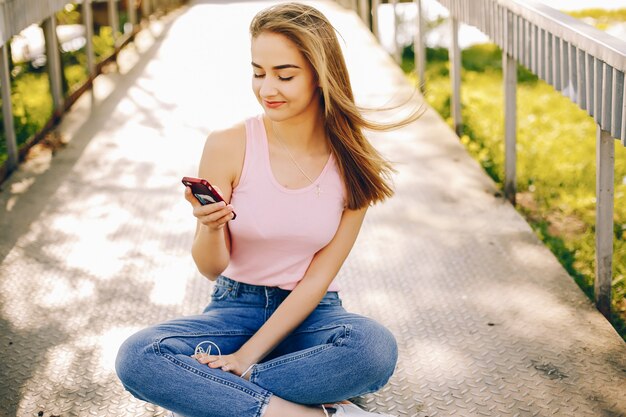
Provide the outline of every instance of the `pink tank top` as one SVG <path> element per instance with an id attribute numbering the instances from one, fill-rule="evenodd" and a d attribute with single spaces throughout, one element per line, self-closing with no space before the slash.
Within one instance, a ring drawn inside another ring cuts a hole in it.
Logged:
<path id="1" fill-rule="evenodd" d="M 228 223 L 231 237 L 231 249 L 230 262 L 223 275 L 237 281 L 254 285 L 275 286 L 291 291 L 303 277 L 315 253 L 328 244 L 336 233 L 345 206 L 345 188 L 332 153 L 323 170 L 314 183 L 304 188 L 294 189 L 285 188 L 275 179 L 270 165 L 268 141 L 262 115 L 246 119 L 246 149 L 240 182 L 232 191 L 231 202 L 237 214 L 236 219 Z M 338 284 L 333 281 L 328 291 L 338 291 Z M 321 192 L 317 192 L 317 183 Z"/>

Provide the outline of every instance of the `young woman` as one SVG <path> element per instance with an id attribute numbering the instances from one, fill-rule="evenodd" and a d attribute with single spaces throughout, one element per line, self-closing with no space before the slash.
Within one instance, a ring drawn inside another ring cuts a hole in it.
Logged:
<path id="1" fill-rule="evenodd" d="M 362 128 L 382 130 L 397 126 L 383 126 L 364 120 L 355 105 L 347 70 L 333 26 L 319 11 L 303 4 L 278 4 L 259 13 L 251 22 L 252 87 L 265 113 L 226 130 L 213 132 L 207 139 L 198 174 L 219 188 L 226 202 L 201 206 L 187 188 L 185 198 L 191 203 L 197 226 L 192 254 L 200 272 L 211 280 L 217 280 L 208 306 L 201 315 L 176 319 L 138 332 L 121 345 L 115 368 L 125 388 L 138 398 L 159 405 L 183 416 L 242 417 L 374 416 L 345 400 L 381 389 L 392 375 L 397 361 L 397 344 L 391 332 L 370 318 L 347 312 L 342 306 L 335 277 L 352 248 L 368 206 L 392 195 L 389 178 L 392 168 L 365 139 Z"/>

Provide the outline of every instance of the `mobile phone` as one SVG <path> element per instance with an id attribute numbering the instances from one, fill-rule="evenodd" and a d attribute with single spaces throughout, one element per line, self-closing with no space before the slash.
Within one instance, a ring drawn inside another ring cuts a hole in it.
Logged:
<path id="1" fill-rule="evenodd" d="M 211 204 L 216 203 L 222 201 L 226 202 L 222 197 L 207 180 L 201 178 L 187 177 L 182 177 L 182 183 L 187 186 L 191 188 L 192 193 L 199 202 L 203 205 Z M 236 215 L 233 211 L 233 221 L 236 217 Z"/>

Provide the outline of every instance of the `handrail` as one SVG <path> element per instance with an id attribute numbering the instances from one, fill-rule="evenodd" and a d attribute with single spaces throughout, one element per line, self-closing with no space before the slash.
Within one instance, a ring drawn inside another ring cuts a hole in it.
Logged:
<path id="1" fill-rule="evenodd" d="M 511 0 L 507 6 L 509 10 L 525 19 L 542 27 L 547 26 L 552 26 L 551 32 L 578 48 L 588 51 L 592 55 L 621 71 L 626 71 L 626 43 L 617 38 L 579 20 L 536 1 L 528 0 Z"/>
<path id="2" fill-rule="evenodd" d="M 582 22 L 538 2 L 531 0 L 436 0 L 449 10 L 451 31 L 450 62 L 450 77 L 452 85 L 451 110 L 456 133 L 461 134 L 460 76 L 461 62 L 458 38 L 459 21 L 477 27 L 502 49 L 505 125 L 505 167 L 504 194 L 515 205 L 516 183 L 516 106 L 517 64 L 523 65 L 537 76 L 565 94 L 594 119 L 597 125 L 596 144 L 596 263 L 594 288 L 596 307 L 609 319 L 611 312 L 611 297 L 613 238 L 614 184 L 614 138 L 620 139 L 626 147 L 626 85 L 625 81 L 626 63 L 626 43 Z M 415 65 L 421 88 L 426 84 L 423 78 L 425 71 L 424 25 L 421 0 L 413 0 L 417 7 L 417 27 L 414 41 Z M 379 0 L 372 0 L 370 10 L 360 10 L 361 16 L 371 15 L 371 21 L 375 21 Z M 352 8 L 363 9 L 363 4 L 352 1 Z"/>
<path id="3" fill-rule="evenodd" d="M 577 91 L 569 97 L 591 116 L 606 131 L 626 145 L 626 123 L 621 123 L 626 113 L 624 74 L 626 70 L 626 43 L 583 22 L 540 3 L 530 0 L 472 0 L 470 5 L 470 0 L 437 0 L 447 8 L 455 19 L 476 27 L 487 35 L 505 52 L 559 91 L 563 91 L 571 84 L 570 91 Z"/>
<path id="4" fill-rule="evenodd" d="M 63 8 L 68 1 L 66 0 L 0 0 L 0 44 L 5 44 L 13 37 L 32 24 L 40 22 L 52 15 L 57 11 Z"/>
<path id="5" fill-rule="evenodd" d="M 76 96 L 62 97 L 62 83 L 61 60 L 56 31 L 55 13 L 61 9 L 72 0 L 0 0 L 0 72 L 0 90 L 7 156 L 7 161 L 0 165 L 0 182 L 18 166 L 24 148 L 18 149 L 12 112 L 10 62 L 7 44 L 13 36 L 32 24 L 40 24 L 43 30 L 48 62 L 47 68 L 53 102 L 53 114 L 43 131 L 57 123 L 62 114 L 76 98 Z M 83 91 L 90 86 L 97 74 L 101 65 L 96 65 L 93 44 L 93 22 L 92 3 L 107 3 L 110 25 L 112 26 L 115 43 L 115 49 L 112 55 L 104 60 L 115 59 L 120 49 L 131 40 L 138 27 L 136 2 L 128 0 L 128 18 L 134 29 L 126 36 L 118 37 L 119 27 L 117 9 L 122 0 L 73 0 L 74 2 L 82 4 L 83 24 L 86 28 L 86 48 L 88 80 L 78 91 Z M 155 11 L 184 2 L 186 0 L 141 0 L 141 15 L 146 18 Z M 42 131 L 30 138 L 39 139 L 42 135 Z M 29 139 L 30 146 L 36 142 Z"/>

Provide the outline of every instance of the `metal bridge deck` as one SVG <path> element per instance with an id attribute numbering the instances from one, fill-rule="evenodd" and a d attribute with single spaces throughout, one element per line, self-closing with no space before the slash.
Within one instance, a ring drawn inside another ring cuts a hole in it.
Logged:
<path id="1" fill-rule="evenodd" d="M 162 416 L 165 410 L 137 401 L 124 391 L 114 375 L 113 362 L 119 343 L 133 331 L 158 321 L 202 310 L 212 286 L 196 272 L 189 251 L 194 225 L 178 179 L 195 171 L 207 130 L 228 124 L 261 111 L 251 93 L 247 26 L 253 14 L 268 3 L 195 1 L 164 23 L 155 22 L 121 58 L 121 73 L 99 77 L 94 104 L 85 96 L 65 119 L 60 129 L 73 139 L 51 162 L 30 163 L 3 185 L 0 246 L 0 416 Z M 496 195 L 495 186 L 463 149 L 455 135 L 431 109 L 416 123 L 398 131 L 370 136 L 376 145 L 397 164 L 397 197 L 370 210 L 358 241 L 341 274 L 346 308 L 381 320 L 396 334 L 401 349 L 398 370 L 384 390 L 358 400 L 365 408 L 409 416 L 626 416 L 626 346 L 513 208 Z M 358 103 L 377 108 L 413 92 L 401 72 L 354 15 L 330 2 L 315 3 L 330 17 L 345 40 L 346 54 Z"/>

